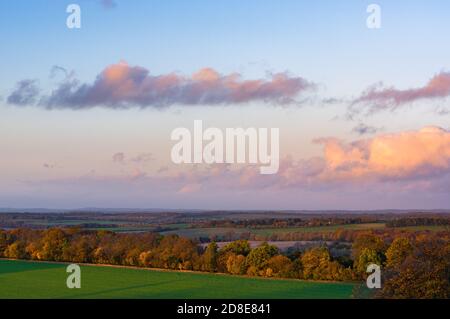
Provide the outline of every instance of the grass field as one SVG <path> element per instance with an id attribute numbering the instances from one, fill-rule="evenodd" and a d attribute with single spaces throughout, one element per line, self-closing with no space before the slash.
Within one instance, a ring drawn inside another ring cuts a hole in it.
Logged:
<path id="1" fill-rule="evenodd" d="M 293 280 L 279 280 L 231 276 L 227 275 L 161 271 L 100 266 L 81 266 L 81 289 L 67 289 L 66 284 L 66 279 L 68 275 L 65 271 L 66 265 L 52 263 L 0 260 L 0 298 L 117 298 L 172 298 L 179 299 L 202 298 L 275 298 L 290 299 L 315 298 L 350 298 L 354 283 L 334 283 L 312 282 Z"/>

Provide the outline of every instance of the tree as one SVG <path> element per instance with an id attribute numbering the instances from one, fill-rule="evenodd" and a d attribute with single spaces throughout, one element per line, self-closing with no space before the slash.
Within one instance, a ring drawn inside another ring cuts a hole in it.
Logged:
<path id="1" fill-rule="evenodd" d="M 384 284 L 379 296 L 383 298 L 404 298 L 409 299 L 428 298 L 435 298 L 446 299 L 450 298 L 450 241 L 435 237 L 426 237 L 417 239 L 414 243 L 412 253 L 405 258 L 401 264 L 392 263 L 385 273 Z"/>
<path id="2" fill-rule="evenodd" d="M 4 254 L 5 249 L 6 249 L 9 243 L 8 240 L 8 236 L 6 231 L 0 230 L 0 256 L 1 258 Z"/>
<path id="3" fill-rule="evenodd" d="M 25 244 L 21 241 L 16 241 L 10 245 L 6 248 L 4 253 L 5 257 L 15 259 L 23 259 L 26 257 Z"/>
<path id="4" fill-rule="evenodd" d="M 392 243 L 388 249 L 386 253 L 386 266 L 389 268 L 397 268 L 404 262 L 407 257 L 411 255 L 413 251 L 413 247 L 410 242 L 407 238 L 396 238 Z"/>
<path id="5" fill-rule="evenodd" d="M 64 248 L 67 244 L 67 239 L 65 233 L 61 229 L 57 228 L 53 228 L 46 231 L 44 236 L 42 240 L 42 251 L 41 253 L 44 260 L 57 261 L 63 261 L 63 252 Z"/>
<path id="6" fill-rule="evenodd" d="M 139 264 L 144 267 L 152 267 L 156 266 L 152 263 L 153 261 L 154 255 L 152 251 L 143 251 L 139 256 Z"/>
<path id="7" fill-rule="evenodd" d="M 366 272 L 368 265 L 373 264 L 375 264 L 381 267 L 382 263 L 381 259 L 379 255 L 376 250 L 369 248 L 363 248 L 360 252 L 357 259 L 355 261 L 355 268 L 358 273 L 363 276 L 366 276 Z"/>
<path id="8" fill-rule="evenodd" d="M 329 264 L 331 260 L 331 257 L 327 248 L 325 247 L 317 247 L 309 250 L 304 253 L 301 257 L 301 261 L 303 268 L 303 278 L 306 279 L 322 280 L 328 276 L 329 268 Z"/>
<path id="9" fill-rule="evenodd" d="M 218 253 L 217 260 L 217 271 L 224 273 L 228 272 L 227 267 L 227 263 L 228 259 L 231 254 L 247 256 L 251 250 L 250 243 L 246 240 L 238 240 L 230 243 L 220 249 Z"/>
<path id="10" fill-rule="evenodd" d="M 227 260 L 227 269 L 228 273 L 232 274 L 237 275 L 245 274 L 246 270 L 246 257 L 242 255 L 237 255 L 233 253 L 230 253 Z"/>
<path id="11" fill-rule="evenodd" d="M 364 277 L 366 274 L 366 268 L 369 263 L 374 263 L 380 266 L 383 264 L 386 259 L 385 253 L 386 249 L 386 244 L 381 238 L 370 233 L 366 233 L 361 235 L 357 236 L 352 246 L 352 255 L 354 259 L 354 267 L 359 275 L 359 276 Z"/>
<path id="12" fill-rule="evenodd" d="M 138 266 L 139 264 L 139 259 L 141 252 L 139 248 L 136 247 L 130 250 L 129 250 L 125 258 L 124 263 L 127 265 L 134 266 Z"/>
<path id="13" fill-rule="evenodd" d="M 207 247 L 205 251 L 202 256 L 202 261 L 201 268 L 203 271 L 214 272 L 217 270 L 218 247 L 215 242 L 211 242 Z"/>
<path id="14" fill-rule="evenodd" d="M 241 255 L 246 256 L 250 253 L 251 249 L 249 242 L 246 240 L 238 240 L 230 243 L 223 247 L 221 250 L 222 253 L 229 252 L 231 252 L 237 255 Z"/>
<path id="15" fill-rule="evenodd" d="M 31 242 L 31 243 L 27 245 L 25 249 L 28 256 L 30 256 L 31 259 L 37 260 L 41 260 L 42 258 L 40 251 L 40 248 L 33 242 Z"/>
<path id="16" fill-rule="evenodd" d="M 278 248 L 272 245 L 269 245 L 266 241 L 258 247 L 251 250 L 246 259 L 247 265 L 250 267 L 255 267 L 259 271 L 265 270 L 268 260 L 274 256 L 278 254 Z"/>
<path id="17" fill-rule="evenodd" d="M 286 278 L 292 277 L 294 276 L 293 271 L 293 265 L 291 261 L 288 257 L 281 255 L 277 255 L 270 258 L 267 262 L 267 270 L 271 269 L 270 274 L 270 276 Z"/>
<path id="18" fill-rule="evenodd" d="M 382 255 L 386 249 L 386 245 L 383 240 L 379 237 L 370 233 L 364 233 L 366 234 L 359 235 L 355 240 L 352 246 L 352 254 L 355 260 L 356 259 L 357 259 L 362 250 L 366 248 L 374 250 L 377 254 Z"/>

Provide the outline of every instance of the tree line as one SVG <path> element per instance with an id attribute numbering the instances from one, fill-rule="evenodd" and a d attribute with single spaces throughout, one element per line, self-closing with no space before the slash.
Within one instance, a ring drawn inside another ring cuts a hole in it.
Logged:
<path id="1" fill-rule="evenodd" d="M 192 222 L 190 228 L 208 228 L 221 227 L 244 228 L 275 228 L 298 227 L 318 227 L 322 226 L 345 225 L 352 224 L 373 223 L 378 221 L 377 217 L 366 216 L 368 217 L 338 218 L 334 217 L 326 218 L 266 218 L 240 219 L 216 219 Z"/>
<path id="2" fill-rule="evenodd" d="M 214 241 L 203 247 L 196 241 L 176 235 L 163 236 L 156 233 L 117 233 L 109 231 L 93 231 L 74 228 L 51 228 L 44 230 L 24 229 L 0 230 L 0 257 L 16 259 L 25 259 L 47 261 L 105 264 L 223 273 L 241 275 L 312 280 L 353 281 L 365 279 L 367 266 L 373 262 L 383 267 L 383 288 L 377 292 L 376 297 L 387 298 L 450 298 L 450 240 L 449 233 L 412 233 L 394 238 L 380 235 L 373 231 L 359 232 L 351 247 L 351 256 L 332 256 L 327 246 L 314 247 L 302 252 L 286 255 L 276 247 L 265 242 L 253 249 L 247 240 L 236 240 L 220 248 Z"/>
<path id="3" fill-rule="evenodd" d="M 386 226 L 389 227 L 398 227 L 421 226 L 449 226 L 450 228 L 450 218 L 424 217 L 405 217 L 407 218 L 402 218 L 391 220 L 386 222 Z"/>

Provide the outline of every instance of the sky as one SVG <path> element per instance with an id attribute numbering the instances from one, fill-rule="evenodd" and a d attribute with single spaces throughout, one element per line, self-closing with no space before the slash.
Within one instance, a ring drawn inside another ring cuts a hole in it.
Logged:
<path id="1" fill-rule="evenodd" d="M 446 0 L 350 1 L 250 0 L 246 1 L 62 0 L 0 1 L 0 36 L 2 40 L 0 66 L 0 207 L 79 208 L 83 207 L 148 208 L 369 210 L 374 209 L 450 209 L 450 44 L 448 40 L 450 3 Z M 276 175 L 260 175 L 257 166 L 250 164 L 175 164 L 171 159 L 171 132 L 180 126 L 192 130 L 195 120 L 202 120 L 205 128 L 280 128 L 280 166 Z M 81 28 L 69 29 L 66 24 L 68 4 L 77 4 L 81 9 Z M 368 6 L 373 3 L 379 5 L 381 28 L 367 28 Z"/>

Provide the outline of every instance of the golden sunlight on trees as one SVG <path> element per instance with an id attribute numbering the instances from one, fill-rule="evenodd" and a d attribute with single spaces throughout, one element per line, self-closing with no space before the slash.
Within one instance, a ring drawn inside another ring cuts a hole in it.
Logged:
<path id="1" fill-rule="evenodd" d="M 360 281 L 367 277 L 367 264 L 374 263 L 382 267 L 382 289 L 376 293 L 375 297 L 384 298 L 450 298 L 450 236 L 447 231 L 436 234 L 430 232 L 406 233 L 387 232 L 378 234 L 371 231 L 359 232 L 350 236 L 355 238 L 351 246 L 351 256 L 335 256 L 329 246 L 312 247 L 292 254 L 280 251 L 276 247 L 265 242 L 252 249 L 248 240 L 238 240 L 227 244 L 221 248 L 213 241 L 204 248 L 196 241 L 176 235 L 163 236 L 157 233 L 116 233 L 109 231 L 93 231 L 70 228 L 54 228 L 46 230 L 18 229 L 6 231 L 0 230 L 0 257 L 38 260 L 105 264 L 183 270 L 226 273 L 236 275 L 335 281 Z"/>

